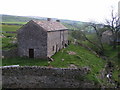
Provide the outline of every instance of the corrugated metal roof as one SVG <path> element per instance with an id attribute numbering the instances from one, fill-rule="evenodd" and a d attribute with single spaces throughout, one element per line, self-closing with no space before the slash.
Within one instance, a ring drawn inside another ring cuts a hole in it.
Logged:
<path id="1" fill-rule="evenodd" d="M 65 30 L 69 28 L 67 28 L 59 22 L 53 21 L 39 21 L 33 20 L 34 22 L 44 29 L 48 31 L 52 31 L 61 30 Z"/>

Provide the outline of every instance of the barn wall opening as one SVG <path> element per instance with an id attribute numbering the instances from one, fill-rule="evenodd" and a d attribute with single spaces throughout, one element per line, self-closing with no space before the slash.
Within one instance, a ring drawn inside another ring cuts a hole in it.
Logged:
<path id="1" fill-rule="evenodd" d="M 34 58 L 34 49 L 29 49 L 29 58 Z"/>

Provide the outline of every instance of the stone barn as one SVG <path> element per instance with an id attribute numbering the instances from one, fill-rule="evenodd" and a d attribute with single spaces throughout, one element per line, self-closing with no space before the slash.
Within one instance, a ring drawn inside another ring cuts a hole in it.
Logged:
<path id="1" fill-rule="evenodd" d="M 25 55 L 25 57 L 34 58 L 46 58 L 50 57 L 56 53 L 57 52 L 64 47 L 68 45 L 68 28 L 67 28 L 63 25 L 61 24 L 59 20 L 53 21 L 52 22 L 50 18 L 49 18 L 45 21 L 40 21 L 32 20 L 30 21 L 19 29 L 17 32 L 18 44 L 18 54 L 20 57 L 24 57 Z"/>
<path id="2" fill-rule="evenodd" d="M 108 30 L 102 33 L 102 43 L 104 43 L 111 44 L 112 38 L 112 32 L 109 30 Z"/>
<path id="3" fill-rule="evenodd" d="M 112 33 L 112 31 L 108 30 L 102 33 L 102 42 L 104 43 L 108 43 L 106 44 L 112 45 L 114 41 Z M 120 45 L 120 32 L 118 32 L 118 34 L 116 42 L 117 45 Z"/>

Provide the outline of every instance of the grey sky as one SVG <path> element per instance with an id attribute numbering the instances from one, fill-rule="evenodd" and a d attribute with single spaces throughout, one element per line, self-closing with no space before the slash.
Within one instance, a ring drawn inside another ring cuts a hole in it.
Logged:
<path id="1" fill-rule="evenodd" d="M 110 16 L 111 6 L 113 6 L 115 11 L 117 12 L 118 10 L 118 1 L 120 1 L 120 0 L 1 0 L 0 10 L 0 14 L 8 14 L 12 15 L 27 16 L 36 16 L 56 18 L 65 19 L 75 20 L 82 21 L 94 21 L 103 22 L 105 18 L 109 18 Z"/>

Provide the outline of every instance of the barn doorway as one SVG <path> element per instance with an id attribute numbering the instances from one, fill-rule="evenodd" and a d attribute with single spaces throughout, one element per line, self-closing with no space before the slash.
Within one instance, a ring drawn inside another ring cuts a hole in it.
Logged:
<path id="1" fill-rule="evenodd" d="M 34 58 L 34 49 L 29 49 L 29 58 Z"/>

